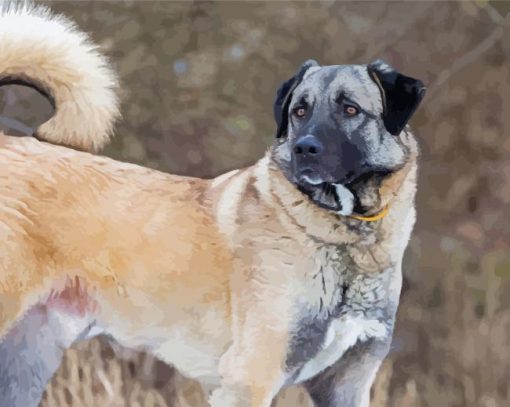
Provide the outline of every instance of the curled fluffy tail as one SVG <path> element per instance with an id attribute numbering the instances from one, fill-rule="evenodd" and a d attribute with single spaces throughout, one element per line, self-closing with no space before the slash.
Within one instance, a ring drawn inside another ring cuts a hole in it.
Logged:
<path id="1" fill-rule="evenodd" d="M 105 59 L 84 33 L 80 32 L 72 22 L 61 16 L 52 15 L 48 9 L 24 4 L 20 6 L 12 5 L 0 9 L 0 85 L 12 83 L 32 86 L 50 98 L 56 109 L 54 116 L 36 130 L 36 136 L 46 141 L 86 150 L 97 150 L 107 142 L 111 134 L 114 121 L 119 117 L 118 102 L 115 92 L 117 85 L 116 76 Z"/>

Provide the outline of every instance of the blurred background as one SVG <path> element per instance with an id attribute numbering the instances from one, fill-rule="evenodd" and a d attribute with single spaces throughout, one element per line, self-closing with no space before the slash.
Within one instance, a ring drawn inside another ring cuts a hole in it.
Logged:
<path id="1" fill-rule="evenodd" d="M 312 57 L 323 64 L 366 63 L 380 57 L 410 76 L 422 79 L 428 86 L 427 98 L 411 122 L 421 146 L 417 225 L 405 257 L 404 283 L 393 347 L 374 385 L 372 406 L 509 406 L 510 362 L 510 162 L 510 2 L 480 1 L 446 2 L 192 2 L 161 2 L 147 1 L 101 2 L 48 2 L 51 8 L 74 19 L 80 28 L 88 32 L 108 56 L 120 76 L 123 119 L 118 123 L 115 140 L 103 153 L 121 160 L 179 174 L 208 177 L 255 162 L 272 142 L 275 128 L 272 116 L 272 102 L 277 86 L 292 75 L 303 61 Z M 47 393 L 44 406 L 206 406 L 198 385 L 147 355 L 122 349 L 102 338 L 77 345 L 70 351 Z M 44 121 L 48 116 L 43 103 L 26 94 L 4 89 L 0 95 L 0 110 L 25 120 Z M 275 404 L 279 407 L 310 406 L 307 396 L 297 388 L 286 391 Z"/>

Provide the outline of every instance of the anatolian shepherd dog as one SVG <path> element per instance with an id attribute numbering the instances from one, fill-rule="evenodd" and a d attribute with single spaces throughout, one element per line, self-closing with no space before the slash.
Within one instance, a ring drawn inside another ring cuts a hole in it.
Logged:
<path id="1" fill-rule="evenodd" d="M 107 142 L 118 113 L 115 76 L 91 43 L 70 22 L 43 9 L 26 7 L 3 10 L 0 19 L 0 84 L 27 83 L 51 98 L 57 113 L 30 137 L 0 136 L 0 406 L 36 407 L 65 350 L 78 340 L 104 332 L 126 347 L 147 350 L 210 389 L 209 401 L 213 407 L 244 406 L 268 406 L 281 388 L 302 383 L 317 406 L 367 406 L 371 384 L 390 344 L 401 285 L 401 262 L 415 219 L 414 198 L 416 185 L 417 145 L 406 125 L 425 93 L 421 82 L 403 75 L 380 60 L 367 65 L 321 66 L 309 60 L 278 91 L 273 109 L 277 127 L 275 143 L 255 165 L 208 180 L 176 176 L 90 154 Z"/>

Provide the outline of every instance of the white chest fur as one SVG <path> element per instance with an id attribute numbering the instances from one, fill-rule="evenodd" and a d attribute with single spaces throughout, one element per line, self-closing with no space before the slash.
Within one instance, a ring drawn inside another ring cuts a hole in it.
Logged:
<path id="1" fill-rule="evenodd" d="M 351 347 L 355 345 L 358 341 L 363 342 L 371 338 L 377 338 L 382 339 L 388 336 L 388 332 L 387 327 L 380 321 L 373 319 L 368 319 L 362 316 L 353 316 L 345 315 L 331 322 L 329 327 L 323 344 L 320 351 L 309 361 L 304 365 L 294 383 L 300 383 L 314 376 L 333 364 Z"/>

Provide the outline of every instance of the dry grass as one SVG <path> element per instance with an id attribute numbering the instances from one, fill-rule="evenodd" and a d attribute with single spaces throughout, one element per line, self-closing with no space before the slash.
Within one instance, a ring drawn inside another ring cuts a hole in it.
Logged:
<path id="1" fill-rule="evenodd" d="M 180 375 L 172 369 L 148 355 L 123 349 L 102 339 L 95 339 L 78 345 L 67 351 L 65 360 L 48 389 L 42 407 L 82 407 L 101 406 L 124 407 L 188 407 L 207 406 L 206 400 L 199 384 Z M 308 397 L 300 388 L 283 392 L 275 407 L 288 407 L 292 406 L 311 407 Z"/>
<path id="2" fill-rule="evenodd" d="M 204 395 L 198 383 L 184 378 L 176 372 L 149 356 L 141 353 L 124 350 L 116 345 L 111 346 L 105 339 L 94 339 L 68 350 L 63 364 L 47 391 L 42 407 L 89 407 L 93 406 L 130 407 L 194 407 L 207 406 Z M 409 379 L 404 390 L 390 403 L 389 391 L 393 372 L 393 360 L 387 360 L 383 364 L 372 390 L 372 407 L 402 407 L 419 406 L 415 380 Z M 272 407 L 312 407 L 313 405 L 305 391 L 297 386 L 282 391 Z M 117 356 L 113 355 L 116 348 Z"/>
<path id="3" fill-rule="evenodd" d="M 158 373 L 157 367 L 158 363 L 150 357 L 139 354 L 133 355 L 128 361 L 115 358 L 112 353 L 112 349 L 105 343 L 99 340 L 92 340 L 67 351 L 65 360 L 55 378 L 47 390 L 43 406 L 69 406 L 78 407 L 105 406 L 120 407 L 124 406 L 143 407 L 167 407 L 175 404 L 168 403 L 174 396 L 173 385 L 158 387 L 158 381 L 156 377 Z M 171 370 L 167 369 L 170 374 L 166 377 L 171 378 Z"/>

